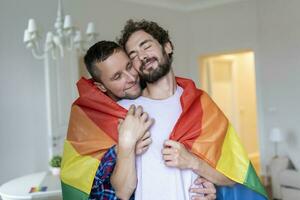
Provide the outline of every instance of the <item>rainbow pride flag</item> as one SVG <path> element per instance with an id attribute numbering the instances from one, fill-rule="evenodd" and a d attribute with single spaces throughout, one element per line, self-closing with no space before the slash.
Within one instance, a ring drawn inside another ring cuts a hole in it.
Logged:
<path id="1" fill-rule="evenodd" d="M 47 190 L 48 187 L 46 186 L 38 186 L 36 187 L 31 187 L 30 191 L 29 192 L 29 193 L 42 192 L 48 191 Z"/>
<path id="2" fill-rule="evenodd" d="M 197 89 L 191 80 L 180 78 L 176 78 L 177 84 L 181 86 L 184 90 L 181 97 L 182 113 L 173 130 L 170 134 L 170 139 L 183 143 L 187 149 L 205 161 L 214 168 L 239 184 L 231 187 L 218 187 L 217 199 L 243 200 L 258 199 L 268 199 L 266 192 L 257 175 L 237 135 L 229 121 L 222 112 L 212 100 L 204 91 Z M 67 137 L 65 141 L 61 175 L 63 195 L 64 200 L 88 199 L 90 193 L 94 178 L 102 157 L 109 148 L 117 143 L 117 126 L 119 118 L 124 118 L 127 111 L 105 95 L 89 80 L 82 78 L 77 84 L 80 96 L 73 104 L 70 119 Z"/>

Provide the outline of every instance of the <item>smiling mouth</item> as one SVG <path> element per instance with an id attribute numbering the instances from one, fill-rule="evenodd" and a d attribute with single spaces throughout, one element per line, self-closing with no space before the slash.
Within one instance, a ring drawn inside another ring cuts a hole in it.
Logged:
<path id="1" fill-rule="evenodd" d="M 129 87 L 124 90 L 128 90 L 136 86 L 138 82 L 137 81 Z"/>
<path id="2" fill-rule="evenodd" d="M 152 64 L 158 59 L 154 58 L 151 58 L 147 59 L 144 63 L 143 61 L 142 70 L 144 70 L 152 66 Z"/>

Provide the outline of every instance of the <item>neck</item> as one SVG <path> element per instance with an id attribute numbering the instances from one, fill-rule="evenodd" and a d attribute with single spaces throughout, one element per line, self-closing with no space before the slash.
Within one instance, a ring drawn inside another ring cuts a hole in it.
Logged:
<path id="1" fill-rule="evenodd" d="M 177 84 L 176 83 L 175 77 L 172 69 L 170 69 L 170 71 L 163 77 L 154 83 L 147 83 L 147 87 L 143 90 L 142 95 L 142 96 L 153 99 L 156 99 L 160 100 L 161 99 L 165 99 L 171 96 L 175 93 Z"/>
<path id="2" fill-rule="evenodd" d="M 120 100 L 120 98 L 116 97 L 116 96 L 109 92 L 106 92 L 106 95 L 110 97 L 112 100 L 116 102 Z"/>

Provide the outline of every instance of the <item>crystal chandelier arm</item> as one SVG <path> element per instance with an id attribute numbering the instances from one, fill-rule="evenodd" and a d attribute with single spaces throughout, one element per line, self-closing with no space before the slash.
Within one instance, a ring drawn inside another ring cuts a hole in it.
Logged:
<path id="1" fill-rule="evenodd" d="M 39 54 L 38 55 L 37 50 L 34 46 L 32 49 L 31 47 L 31 50 L 33 57 L 39 60 L 41 60 L 45 58 L 45 54 Z"/>
<path id="2" fill-rule="evenodd" d="M 60 55 L 62 56 L 60 57 L 64 57 L 64 51 L 63 42 L 63 38 L 60 36 L 55 35 L 54 37 L 53 35 L 53 39 L 54 47 L 57 47 L 58 47 Z M 56 48 L 52 48 L 54 49 Z"/>
<path id="3" fill-rule="evenodd" d="M 63 18 L 62 0 L 58 0 L 58 6 L 56 19 L 54 25 L 54 30 L 52 33 L 50 32 L 47 33 L 44 49 L 39 48 L 38 42 L 39 38 L 40 40 L 38 28 L 36 22 L 33 18 L 29 19 L 27 28 L 24 33 L 24 37 L 23 40 L 27 48 L 31 49 L 32 53 L 35 58 L 40 59 L 45 58 L 46 54 L 50 53 L 55 60 L 58 56 L 57 51 L 59 51 L 59 56 L 64 58 L 64 51 L 68 50 L 71 51 L 77 49 L 83 55 L 87 49 L 90 45 L 96 41 L 98 35 L 96 31 L 95 25 L 93 22 L 89 22 L 86 30 L 86 34 L 82 37 L 80 30 L 73 25 L 73 22 L 71 16 L 67 15 Z M 44 51 L 41 53 L 39 52 Z"/>
<path id="4" fill-rule="evenodd" d="M 56 20 L 54 25 L 56 32 L 59 36 L 63 36 L 63 13 L 61 0 L 58 0 L 58 7 Z"/>

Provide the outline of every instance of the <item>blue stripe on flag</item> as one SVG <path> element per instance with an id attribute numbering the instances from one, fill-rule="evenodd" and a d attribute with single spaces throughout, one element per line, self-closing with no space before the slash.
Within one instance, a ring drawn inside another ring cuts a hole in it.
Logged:
<path id="1" fill-rule="evenodd" d="M 241 184 L 236 184 L 233 186 L 217 186 L 217 200 L 266 200 L 268 199 L 264 196 L 256 192 Z"/>

